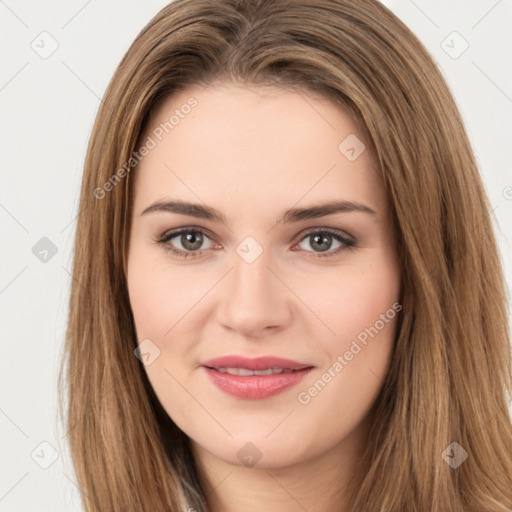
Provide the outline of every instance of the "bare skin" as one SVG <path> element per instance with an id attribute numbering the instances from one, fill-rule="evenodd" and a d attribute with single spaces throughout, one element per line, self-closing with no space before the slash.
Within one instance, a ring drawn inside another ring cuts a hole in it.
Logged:
<path id="1" fill-rule="evenodd" d="M 381 178 L 369 149 L 359 153 L 362 138 L 350 116 L 325 98 L 272 87 L 217 84 L 192 88 L 168 98 L 151 117 L 143 141 L 150 135 L 157 143 L 135 169 L 135 190 L 128 262 L 128 289 L 139 343 L 148 338 L 161 352 L 146 368 L 152 386 L 169 416 L 189 436 L 211 512 L 265 511 L 345 511 L 349 482 L 368 437 L 372 410 L 389 368 L 397 322 L 400 287 L 400 271 L 393 243 L 389 208 Z M 313 367 L 302 382 L 268 398 L 258 399 L 237 398 L 214 386 L 201 363 L 224 355 L 275 356 L 307 363 Z M 346 201 L 360 204 L 374 212 L 351 209 L 286 223 L 285 211 L 317 206 L 328 201 Z M 143 213 L 151 204 L 180 200 L 216 209 L 225 217 L 223 221 L 157 209 Z M 198 102 L 194 109 L 182 109 L 179 122 L 158 141 L 153 132 L 192 97 Z M 163 233 L 187 227 L 188 238 L 181 233 L 161 241 Z M 352 134 L 353 138 L 339 150 L 339 144 Z M 252 262 L 246 256 L 259 254 Z M 170 246 L 184 254 L 172 253 Z"/>

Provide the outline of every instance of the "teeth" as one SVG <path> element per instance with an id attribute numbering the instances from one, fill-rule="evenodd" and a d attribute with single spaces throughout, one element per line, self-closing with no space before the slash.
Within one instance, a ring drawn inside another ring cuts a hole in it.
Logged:
<path id="1" fill-rule="evenodd" d="M 265 370 L 251 370 L 243 368 L 216 368 L 216 370 L 222 373 L 227 373 L 233 375 L 243 376 L 262 375 L 268 375 L 285 373 L 289 373 L 294 370 L 278 368 L 269 368 Z"/>

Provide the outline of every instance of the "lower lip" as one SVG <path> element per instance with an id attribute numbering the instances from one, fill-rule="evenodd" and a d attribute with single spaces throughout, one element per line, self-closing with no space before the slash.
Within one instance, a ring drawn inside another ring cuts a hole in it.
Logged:
<path id="1" fill-rule="evenodd" d="M 302 381 L 313 368 L 308 368 L 287 373 L 264 375 L 242 376 L 228 374 L 203 366 L 213 383 L 220 389 L 230 395 L 244 399 L 264 399 L 278 394 Z"/>

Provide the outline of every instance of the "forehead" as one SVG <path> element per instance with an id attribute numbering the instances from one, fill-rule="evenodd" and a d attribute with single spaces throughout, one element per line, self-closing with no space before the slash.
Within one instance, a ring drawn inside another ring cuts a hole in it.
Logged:
<path id="1" fill-rule="evenodd" d="M 328 99 L 305 92 L 267 86 L 246 86 L 214 84 L 205 88 L 197 86 L 169 96 L 151 116 L 140 143 L 152 147 L 136 167 L 135 210 L 141 211 L 146 203 L 169 196 L 195 202 L 199 199 L 222 209 L 222 204 L 257 204 L 290 206 L 304 198 L 311 202 L 328 199 L 370 200 L 377 209 L 385 207 L 381 179 L 373 158 L 355 122 L 348 113 Z"/>

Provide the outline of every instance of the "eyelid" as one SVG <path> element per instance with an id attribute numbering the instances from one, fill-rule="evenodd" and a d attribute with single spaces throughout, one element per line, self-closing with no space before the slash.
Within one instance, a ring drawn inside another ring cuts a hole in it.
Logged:
<path id="1" fill-rule="evenodd" d="M 318 252 L 311 250 L 303 251 L 313 258 L 325 258 L 334 257 L 347 250 L 354 250 L 357 245 L 357 240 L 351 235 L 339 229 L 319 226 L 317 227 L 309 228 L 303 231 L 298 235 L 296 245 L 314 234 L 324 234 L 326 233 L 330 235 L 340 243 L 342 243 L 340 247 L 334 250 L 330 249 L 324 252 Z"/>
<path id="2" fill-rule="evenodd" d="M 324 252 L 308 251 L 302 251 L 311 254 L 314 258 L 334 256 L 345 250 L 353 250 L 357 244 L 357 240 L 351 235 L 346 232 L 339 229 L 320 226 L 305 229 L 294 238 L 294 247 L 308 237 L 314 234 L 323 234 L 327 233 L 341 243 L 341 247 L 334 250 L 328 250 Z M 197 257 L 210 248 L 201 250 L 191 251 L 186 251 L 167 245 L 170 240 L 184 233 L 199 233 L 211 240 L 214 245 L 220 245 L 210 233 L 208 229 L 197 226 L 187 226 L 168 230 L 155 238 L 155 242 L 160 245 L 166 250 L 176 254 L 183 258 L 190 257 Z"/>
<path id="3" fill-rule="evenodd" d="M 308 228 L 298 234 L 296 239 L 300 241 L 310 234 L 319 233 L 328 233 L 339 237 L 348 240 L 355 242 L 356 241 L 355 237 L 354 237 L 345 231 L 336 228 L 332 228 L 321 226 L 316 227 Z"/>
<path id="4" fill-rule="evenodd" d="M 171 239 L 183 233 L 198 232 L 202 234 L 207 236 L 209 239 L 214 240 L 215 238 L 209 230 L 203 227 L 196 226 L 190 225 L 191 226 L 186 226 L 178 228 L 170 229 L 166 230 L 160 235 L 156 236 L 156 241 L 162 241 Z"/>
<path id="5" fill-rule="evenodd" d="M 166 250 L 179 255 L 183 255 L 194 257 L 200 256 L 205 251 L 209 249 L 193 251 L 186 251 L 167 245 L 170 240 L 184 233 L 200 233 L 210 239 L 213 245 L 220 245 L 215 241 L 215 237 L 211 236 L 210 231 L 202 227 L 194 226 L 186 226 L 184 227 L 167 230 L 163 233 L 155 238 L 155 243 L 159 244 Z"/>

